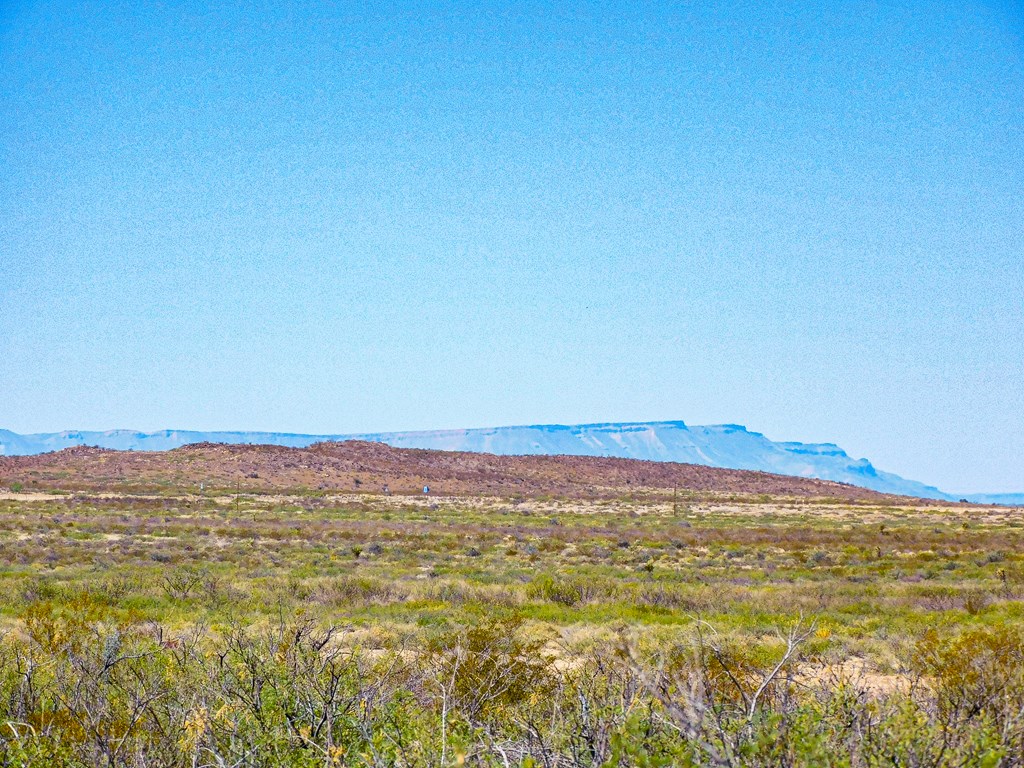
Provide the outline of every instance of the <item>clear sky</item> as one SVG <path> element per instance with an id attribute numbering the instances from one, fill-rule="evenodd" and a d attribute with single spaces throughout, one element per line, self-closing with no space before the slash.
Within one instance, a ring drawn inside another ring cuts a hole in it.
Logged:
<path id="1" fill-rule="evenodd" d="M 337 432 L 679 418 L 693 424 L 740 422 L 775 439 L 832 441 L 890 471 L 960 492 L 1024 489 L 1024 9 L 1011 2 L 808 3 L 265 3 L 1 3 L 0 8 L 0 427 L 22 432 L 125 427 Z"/>

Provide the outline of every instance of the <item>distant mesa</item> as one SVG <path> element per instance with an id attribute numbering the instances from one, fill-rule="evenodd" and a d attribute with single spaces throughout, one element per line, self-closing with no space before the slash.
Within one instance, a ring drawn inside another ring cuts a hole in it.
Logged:
<path id="1" fill-rule="evenodd" d="M 854 459 L 836 445 L 775 442 L 738 424 L 690 426 L 681 421 L 612 423 L 573 425 L 538 425 L 472 429 L 337 435 L 317 435 L 268 432 L 208 432 L 168 430 L 147 433 L 128 430 L 78 431 L 23 435 L 0 429 L 0 456 L 32 455 L 84 445 L 127 451 L 162 451 L 196 443 L 261 444 L 301 448 L 320 442 L 359 440 L 382 443 L 396 447 L 513 455 L 565 455 L 616 457 L 758 471 L 841 482 L 885 493 L 953 501 L 963 498 L 876 468 L 866 459 Z M 971 502 L 1013 505 L 1024 504 L 1024 494 L 977 494 L 965 496 Z"/>

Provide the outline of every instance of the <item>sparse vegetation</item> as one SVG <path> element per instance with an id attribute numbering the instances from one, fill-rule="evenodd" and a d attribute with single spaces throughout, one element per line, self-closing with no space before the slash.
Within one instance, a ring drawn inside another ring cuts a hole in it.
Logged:
<path id="1" fill-rule="evenodd" d="M 171 482 L 148 494 L 7 494 L 0 507 L 0 765 L 157 766 L 677 766 L 1016 766 L 1024 764 L 1024 561 L 1019 514 L 1013 510 L 915 505 L 886 498 L 844 500 L 711 492 L 634 491 L 583 498 L 541 494 L 381 495 L 286 489 L 201 494 Z"/>

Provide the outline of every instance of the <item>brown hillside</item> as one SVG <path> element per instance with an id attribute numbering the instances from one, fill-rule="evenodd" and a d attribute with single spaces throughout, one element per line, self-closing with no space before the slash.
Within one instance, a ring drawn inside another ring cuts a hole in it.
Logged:
<path id="1" fill-rule="evenodd" d="M 261 492 L 299 489 L 380 492 L 386 485 L 394 493 L 412 493 L 429 484 L 433 493 L 467 495 L 557 495 L 575 497 L 597 497 L 652 490 L 730 493 L 877 501 L 892 497 L 846 484 L 758 472 L 616 458 L 569 456 L 509 456 L 396 448 L 377 443 L 354 441 L 339 443 L 320 443 L 304 449 L 262 445 L 196 444 L 164 452 L 128 452 L 84 447 L 28 457 L 0 457 L 0 485 L 20 483 L 27 489 L 58 488 L 72 490 L 113 491 L 196 490 L 201 482 L 207 487 Z"/>

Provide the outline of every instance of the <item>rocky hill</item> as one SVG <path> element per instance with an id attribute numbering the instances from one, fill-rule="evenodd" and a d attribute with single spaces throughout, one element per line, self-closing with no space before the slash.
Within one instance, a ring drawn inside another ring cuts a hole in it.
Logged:
<path id="1" fill-rule="evenodd" d="M 335 443 L 320 443 L 304 448 L 201 443 L 166 451 L 144 452 L 77 447 L 35 456 L 0 457 L 0 484 L 34 490 L 57 488 L 81 491 L 143 491 L 216 489 L 261 492 L 289 489 L 407 493 L 422 493 L 425 485 L 433 495 L 554 495 L 566 497 L 613 497 L 629 494 L 671 495 L 675 489 L 684 494 L 769 494 L 782 497 L 831 498 L 853 501 L 885 501 L 887 497 L 859 487 L 814 479 L 686 464 L 601 457 L 565 456 L 499 456 L 491 454 L 397 448 L 364 440 Z"/>
<path id="2" fill-rule="evenodd" d="M 31 455 L 78 445 L 137 451 L 165 450 L 196 443 L 254 444 L 305 447 L 318 442 L 356 440 L 386 443 L 396 447 L 491 453 L 498 455 L 569 455 L 629 458 L 761 471 L 851 484 L 885 493 L 954 500 L 939 489 L 876 469 L 867 459 L 854 459 L 836 445 L 778 442 L 738 425 L 689 426 L 680 421 L 593 424 L 572 426 L 542 425 L 474 429 L 341 435 L 316 435 L 258 432 L 203 432 L 168 430 L 147 433 L 124 430 L 100 432 L 69 431 L 25 436 L 0 429 L 0 455 Z"/>

